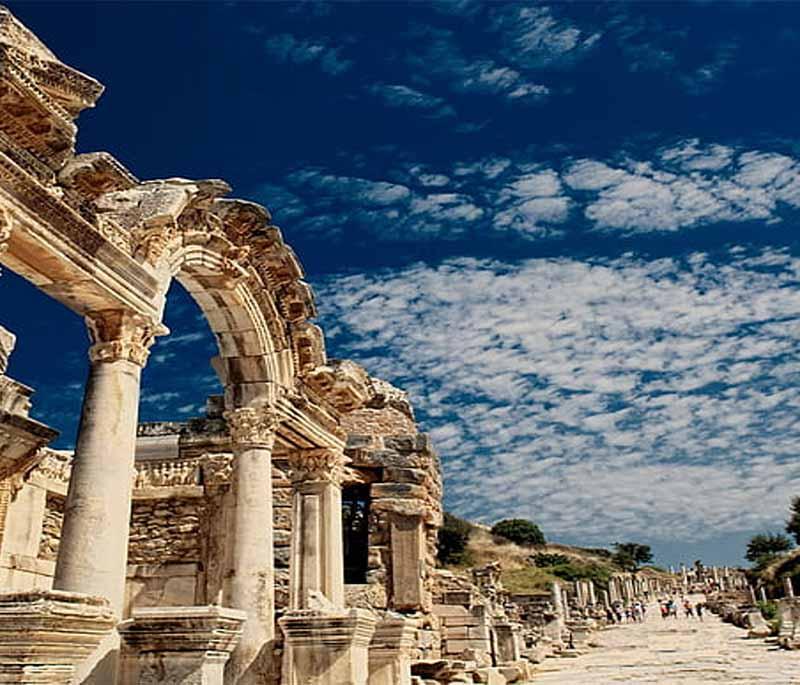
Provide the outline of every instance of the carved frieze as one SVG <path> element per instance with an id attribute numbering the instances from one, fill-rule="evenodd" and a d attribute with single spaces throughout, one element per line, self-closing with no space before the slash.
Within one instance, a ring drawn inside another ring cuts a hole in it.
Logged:
<path id="1" fill-rule="evenodd" d="M 335 448 L 315 448 L 310 449 L 294 450 L 288 453 L 289 477 L 293 484 L 297 484 L 305 482 L 329 482 L 339 486 L 345 480 L 347 460 L 342 450 Z"/>
<path id="2" fill-rule="evenodd" d="M 93 344 L 89 351 L 90 360 L 94 362 L 111 362 L 126 360 L 143 367 L 156 336 L 165 333 L 164 327 L 141 316 L 120 310 L 108 310 L 85 317 Z"/>

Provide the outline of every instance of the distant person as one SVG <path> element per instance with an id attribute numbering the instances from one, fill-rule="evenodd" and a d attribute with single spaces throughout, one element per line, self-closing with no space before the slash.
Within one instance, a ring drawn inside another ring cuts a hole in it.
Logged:
<path id="1" fill-rule="evenodd" d="M 669 608 L 667 603 L 663 601 L 660 605 L 660 610 L 662 618 L 663 619 L 664 619 L 668 618 L 669 614 Z"/>
<path id="2" fill-rule="evenodd" d="M 701 622 L 703 621 L 703 617 L 704 607 L 702 603 L 697 603 L 696 608 L 697 617 Z"/>
<path id="3" fill-rule="evenodd" d="M 684 610 L 686 618 L 694 618 L 694 610 L 692 605 L 690 601 L 686 600 L 684 603 Z"/>

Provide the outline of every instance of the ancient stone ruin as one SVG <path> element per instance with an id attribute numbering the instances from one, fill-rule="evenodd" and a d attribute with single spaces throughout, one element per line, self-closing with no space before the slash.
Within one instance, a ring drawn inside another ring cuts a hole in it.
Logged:
<path id="1" fill-rule="evenodd" d="M 76 116 L 97 101 L 103 89 L 98 82 L 64 64 L 5 8 L 0 11 L 0 262 L 85 319 L 91 342 L 86 351 L 90 365 L 75 453 L 48 448 L 57 432 L 29 417 L 32 390 L 5 375 L 15 336 L 0 327 L 0 682 L 6 683 L 366 685 L 524 682 L 544 656 L 578 650 L 604 620 L 607 606 L 661 591 L 659 579 L 621 575 L 600 591 L 589 582 L 557 584 L 545 595 L 510 595 L 491 564 L 465 576 L 435 568 L 436 536 L 442 517 L 440 464 L 427 436 L 419 432 L 407 395 L 352 362 L 327 359 L 323 331 L 314 323 L 315 303 L 299 261 L 264 206 L 230 197 L 225 181 L 176 179 L 141 181 L 108 153 L 75 154 Z M 208 399 L 205 415 L 187 421 L 138 424 L 140 375 L 155 337 L 168 334 L 162 323 L 166 294 L 174 278 L 198 303 L 219 345 L 213 365 L 225 393 Z"/>

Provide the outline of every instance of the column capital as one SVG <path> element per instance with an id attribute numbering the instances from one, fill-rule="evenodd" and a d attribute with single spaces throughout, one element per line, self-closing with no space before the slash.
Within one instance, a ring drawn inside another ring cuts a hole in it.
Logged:
<path id="1" fill-rule="evenodd" d="M 156 336 L 164 334 L 166 330 L 164 326 L 151 320 L 146 317 L 123 310 L 105 310 L 87 315 L 85 319 L 93 345 L 89 348 L 89 357 L 92 362 L 113 362 L 127 360 L 143 368 L 146 363 L 150 349 L 155 340 Z"/>
<path id="2" fill-rule="evenodd" d="M 339 487 L 344 479 L 346 465 L 349 461 L 345 456 L 342 449 L 338 448 L 326 447 L 322 448 L 300 449 L 291 451 L 288 455 L 289 469 L 289 478 L 295 484 L 306 482 L 331 482 Z"/>
<path id="3" fill-rule="evenodd" d="M 276 431 L 280 423 L 280 415 L 271 407 L 253 408 L 247 407 L 225 411 L 224 417 L 228 425 L 233 442 L 237 447 L 259 446 L 271 449 L 274 443 Z"/>

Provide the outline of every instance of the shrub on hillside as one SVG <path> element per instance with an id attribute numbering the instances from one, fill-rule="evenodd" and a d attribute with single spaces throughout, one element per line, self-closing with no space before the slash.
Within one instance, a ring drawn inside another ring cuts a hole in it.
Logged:
<path id="1" fill-rule="evenodd" d="M 532 558 L 536 566 L 541 568 L 544 567 L 554 566 L 562 564 L 568 564 L 570 560 L 568 556 L 558 553 L 536 553 Z"/>
<path id="2" fill-rule="evenodd" d="M 547 571 L 560 579 L 572 582 L 579 580 L 586 580 L 594 582 L 597 587 L 605 587 L 608 583 L 612 575 L 612 571 L 608 567 L 592 562 L 586 563 L 575 561 L 556 565 L 548 568 Z"/>
<path id="3" fill-rule="evenodd" d="M 461 565 L 470 563 L 470 556 L 467 547 L 472 529 L 472 525 L 467 521 L 445 512 L 442 527 L 438 530 L 437 553 L 440 563 L 447 565 Z"/>
<path id="4" fill-rule="evenodd" d="M 526 519 L 508 519 L 497 522 L 491 529 L 491 534 L 505 539 L 520 545 L 529 546 L 547 544 L 544 535 L 536 524 Z"/>

